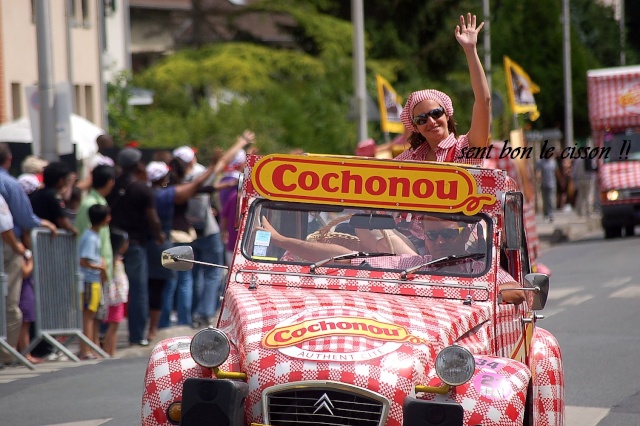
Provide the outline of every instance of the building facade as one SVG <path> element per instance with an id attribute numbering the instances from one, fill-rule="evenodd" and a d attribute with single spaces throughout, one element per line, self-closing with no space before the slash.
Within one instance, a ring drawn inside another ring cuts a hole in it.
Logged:
<path id="1" fill-rule="evenodd" d="M 101 73 L 102 59 L 100 54 L 101 28 L 98 6 L 101 2 L 85 0 L 48 0 L 51 34 L 50 45 L 52 64 L 51 71 L 54 84 L 71 83 L 70 95 L 73 111 L 99 126 L 105 129 L 103 79 Z M 38 0 L 0 0 L 0 123 L 11 122 L 29 114 L 29 102 L 37 102 L 36 98 L 28 99 L 26 93 L 26 87 L 38 85 L 38 48 L 36 30 L 36 5 Z"/>

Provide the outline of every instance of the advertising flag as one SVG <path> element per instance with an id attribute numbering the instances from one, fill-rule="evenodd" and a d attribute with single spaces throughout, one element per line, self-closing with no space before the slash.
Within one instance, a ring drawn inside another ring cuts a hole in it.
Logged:
<path id="1" fill-rule="evenodd" d="M 504 66 L 507 81 L 509 101 L 513 114 L 529 113 L 529 118 L 534 122 L 540 115 L 533 95 L 541 90 L 536 84 L 532 82 L 528 74 L 517 64 L 511 60 L 508 56 L 503 56 Z"/>
<path id="2" fill-rule="evenodd" d="M 400 119 L 400 115 L 403 108 L 401 104 L 402 100 L 396 93 L 388 81 L 378 74 L 376 76 L 381 124 L 382 131 L 388 133 L 404 133 L 405 129 Z"/>

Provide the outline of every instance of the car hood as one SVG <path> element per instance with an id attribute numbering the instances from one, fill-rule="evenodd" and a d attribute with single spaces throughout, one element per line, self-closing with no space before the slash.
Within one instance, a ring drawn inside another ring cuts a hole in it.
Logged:
<path id="1" fill-rule="evenodd" d="M 425 384 L 434 378 L 433 365 L 438 351 L 463 337 L 474 344 L 474 353 L 490 353 L 487 332 L 482 326 L 491 316 L 490 302 L 466 304 L 462 301 L 387 294 L 377 294 L 352 291 L 320 290 L 264 286 L 251 291 L 244 286 L 233 285 L 227 290 L 219 327 L 226 332 L 234 346 L 233 351 L 239 355 L 237 368 L 247 373 L 250 390 L 248 402 L 253 405 L 251 410 L 258 418 L 261 412 L 259 406 L 262 390 L 275 385 L 305 380 L 330 380 L 359 385 L 381 394 L 393 402 L 401 404 L 405 396 L 413 394 L 415 384 Z"/>

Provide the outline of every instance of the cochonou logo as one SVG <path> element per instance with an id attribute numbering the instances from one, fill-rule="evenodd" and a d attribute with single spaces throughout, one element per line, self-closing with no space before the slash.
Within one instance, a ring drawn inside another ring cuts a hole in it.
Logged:
<path id="1" fill-rule="evenodd" d="M 271 349 L 277 349 L 291 357 L 339 362 L 359 361 L 376 358 L 387 354 L 395 350 L 405 343 L 416 344 L 428 344 L 425 339 L 412 334 L 403 326 L 395 324 L 381 315 L 354 308 L 325 307 L 306 310 L 276 325 L 262 340 L 263 347 Z M 335 350 L 335 345 L 343 337 L 351 336 L 373 340 L 383 344 L 375 348 L 341 352 Z M 334 342 L 334 348 L 320 351 L 305 349 L 303 343 L 310 342 L 318 339 L 327 339 Z"/>

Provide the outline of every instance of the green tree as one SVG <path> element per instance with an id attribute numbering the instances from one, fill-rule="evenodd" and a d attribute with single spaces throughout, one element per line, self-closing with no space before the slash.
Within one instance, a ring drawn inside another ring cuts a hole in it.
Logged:
<path id="1" fill-rule="evenodd" d="M 129 90 L 132 76 L 127 72 L 123 72 L 116 75 L 113 81 L 107 83 L 107 105 L 109 133 L 117 146 L 122 146 L 126 143 L 138 137 L 138 120 L 136 112 L 133 106 L 129 105 L 130 94 Z"/>

